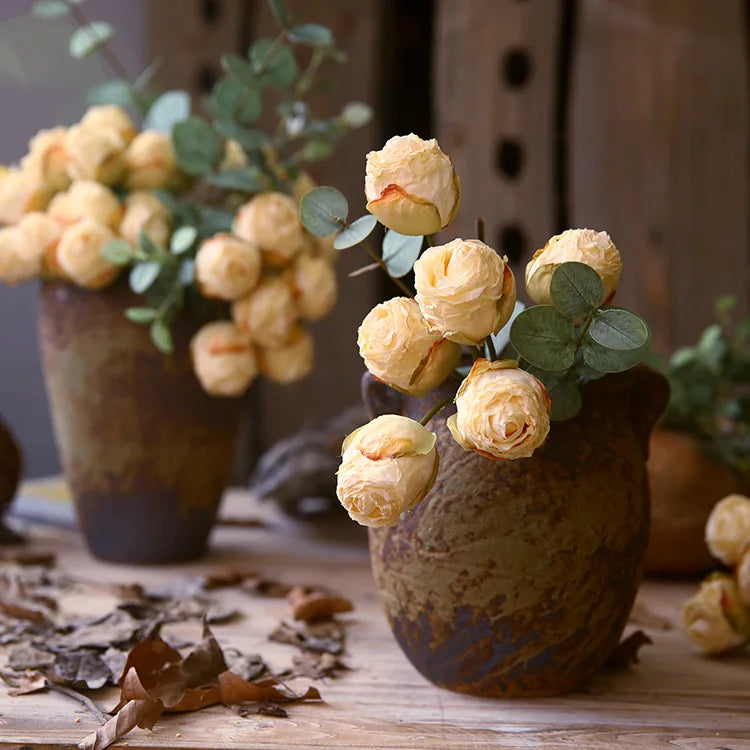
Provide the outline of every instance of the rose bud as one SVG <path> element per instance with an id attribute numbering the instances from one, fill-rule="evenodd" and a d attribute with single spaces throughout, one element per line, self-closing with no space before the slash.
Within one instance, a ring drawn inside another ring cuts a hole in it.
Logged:
<path id="1" fill-rule="evenodd" d="M 553 273 L 560 264 L 567 262 L 580 262 L 592 267 L 602 279 L 604 290 L 601 302 L 609 302 L 614 295 L 622 268 L 620 254 L 607 233 L 586 229 L 569 229 L 549 239 L 544 248 L 537 250 L 527 265 L 525 275 L 526 288 L 530 297 L 538 304 L 552 304 L 550 285 Z"/>
<path id="2" fill-rule="evenodd" d="M 430 331 L 415 300 L 404 297 L 397 297 L 378 305 L 371 310 L 360 325 L 358 335 L 359 352 L 368 370 L 379 380 L 402 392 L 417 396 L 423 396 L 445 380 L 458 363 L 461 356 L 461 346 L 446 339 L 438 332 Z"/>
<path id="3" fill-rule="evenodd" d="M 738 563 L 735 572 L 735 576 L 741 601 L 750 608 L 750 548 L 746 549 Z"/>
<path id="4" fill-rule="evenodd" d="M 337 298 L 337 283 L 335 271 L 329 262 L 323 257 L 315 257 L 304 252 L 296 257 L 290 279 L 296 304 L 301 318 L 311 321 L 316 321 L 326 316 L 334 308 Z"/>
<path id="5" fill-rule="evenodd" d="M 82 287 L 90 289 L 99 289 L 111 283 L 118 274 L 120 269 L 103 258 L 101 252 L 103 247 L 115 236 L 111 229 L 90 219 L 83 219 L 64 230 L 57 246 L 55 262 L 65 277 Z"/>
<path id="6" fill-rule="evenodd" d="M 162 246 L 166 245 L 170 235 L 170 212 L 162 202 L 152 193 L 148 191 L 134 191 L 128 195 L 125 201 L 125 208 L 123 217 L 119 227 L 119 234 L 136 248 L 140 245 L 141 229 L 154 242 Z"/>
<path id="7" fill-rule="evenodd" d="M 133 189 L 152 189 L 164 187 L 170 184 L 176 174 L 176 163 L 171 140 L 167 135 L 154 131 L 146 131 L 139 134 L 132 140 L 125 153 L 126 176 L 125 181 L 128 188 Z"/>
<path id="8" fill-rule="evenodd" d="M 723 574 L 714 574 L 700 584 L 699 591 L 684 604 L 682 611 L 682 628 L 688 638 L 706 654 L 719 654 L 741 646 L 748 641 L 748 626 L 750 622 L 747 608 L 741 603 L 735 582 L 730 576 Z"/>
<path id="9" fill-rule="evenodd" d="M 119 182 L 125 171 L 125 141 L 113 130 L 100 130 L 82 125 L 77 125 L 70 128 L 66 134 L 64 142 L 67 173 L 73 181 L 91 180 L 106 185 L 113 185 Z"/>
<path id="10" fill-rule="evenodd" d="M 250 294 L 234 302 L 232 306 L 232 316 L 239 330 L 250 338 L 254 344 L 269 347 L 284 346 L 291 337 L 293 326 L 298 316 L 291 289 L 282 279 L 276 277 L 263 280 Z"/>
<path id="11" fill-rule="evenodd" d="M 131 119 L 125 110 L 115 105 L 100 105 L 90 107 L 83 116 L 80 124 L 93 130 L 100 131 L 114 131 L 126 145 L 135 137 L 137 131 Z"/>
<path id="12" fill-rule="evenodd" d="M 231 139 L 227 139 L 224 144 L 224 155 L 218 166 L 218 171 L 223 171 L 239 169 L 246 167 L 248 163 L 248 157 L 242 146 L 235 140 Z"/>
<path id="13" fill-rule="evenodd" d="M 460 204 L 461 194 L 460 183 L 449 157 L 443 153 L 435 139 L 425 141 L 413 134 L 405 136 L 395 136 L 388 140 L 382 150 L 367 153 L 365 188 L 368 210 L 385 226 L 403 235 L 421 235 L 432 234 L 447 226 L 453 219 Z"/>
<path id="14" fill-rule="evenodd" d="M 457 413 L 448 418 L 447 425 L 454 439 L 466 450 L 472 450 L 490 459 L 514 459 L 530 457 L 545 440 L 549 431 L 550 399 L 544 386 L 530 373 L 517 368 L 514 360 L 492 361 L 479 358 L 475 363 L 460 387 L 455 399 Z"/>
<path id="15" fill-rule="evenodd" d="M 123 216 L 123 209 L 115 194 L 108 188 L 96 182 L 89 181 L 74 182 L 66 192 L 57 194 L 52 200 L 48 209 L 48 214 L 65 227 L 85 218 L 91 219 L 100 224 L 116 229 L 119 225 Z"/>
<path id="16" fill-rule="evenodd" d="M 263 254 L 263 260 L 271 266 L 282 267 L 288 264 L 302 248 L 304 244 L 303 228 L 299 218 L 297 206 L 292 198 L 279 192 L 269 192 L 260 194 L 239 208 L 233 226 L 233 232 L 238 236 L 258 246 Z"/>
<path id="17" fill-rule="evenodd" d="M 301 326 L 295 325 L 287 343 L 280 347 L 271 348 L 258 346 L 257 353 L 260 373 L 274 382 L 285 385 L 305 378 L 312 371 L 314 349 L 312 336 Z"/>
<path id="18" fill-rule="evenodd" d="M 416 300 L 430 328 L 440 331 L 445 337 L 460 344 L 479 345 L 487 336 L 500 330 L 508 321 L 513 312 L 516 299 L 515 279 L 507 263 L 507 258 L 502 258 L 490 247 L 478 240 L 456 239 L 445 245 L 432 247 L 425 251 L 414 265 Z"/>
<path id="19" fill-rule="evenodd" d="M 196 279 L 204 296 L 232 301 L 246 295 L 259 283 L 261 271 L 261 256 L 257 247 L 246 241 L 226 233 L 220 233 L 206 240 L 199 247 L 195 260 Z"/>
<path id="20" fill-rule="evenodd" d="M 52 217 L 40 212 L 32 212 L 25 215 L 16 227 L 21 239 L 23 256 L 28 262 L 27 270 L 32 276 L 42 273 L 55 275 L 57 271 L 54 266 L 54 261 L 57 246 L 62 234 L 62 228 Z"/>
<path id="21" fill-rule="evenodd" d="M 48 203 L 52 193 L 37 174 L 27 171 L 9 170 L 0 176 L 0 224 L 14 224 L 20 221 L 23 215 L 30 212 L 44 210 Z"/>
<path id="22" fill-rule="evenodd" d="M 395 526 L 402 513 L 412 509 L 424 498 L 433 485 L 438 471 L 439 459 L 436 447 L 436 435 L 415 421 L 403 416 L 389 414 L 378 417 L 350 434 L 344 441 L 342 448 L 342 462 L 337 473 L 337 497 L 354 521 L 367 526 Z"/>
<path id="23" fill-rule="evenodd" d="M 62 127 L 39 131 L 29 142 L 29 152 L 21 161 L 22 170 L 34 173 L 47 188 L 54 192 L 64 190 L 70 185 L 70 178 L 67 171 L 67 162 L 64 144 L 67 131 Z"/>
<path id="24" fill-rule="evenodd" d="M 726 497 L 717 503 L 712 510 L 707 521 L 705 529 L 705 540 L 711 554 L 727 565 L 735 565 L 750 546 L 750 499 L 741 495 L 734 494 Z"/>
<path id="25" fill-rule="evenodd" d="M 257 374 L 257 366 L 255 356 L 247 340 L 230 321 L 219 321 L 204 325 L 192 338 L 190 348 L 194 371 L 204 390 L 211 395 L 228 397 L 241 395 L 245 392 Z"/>

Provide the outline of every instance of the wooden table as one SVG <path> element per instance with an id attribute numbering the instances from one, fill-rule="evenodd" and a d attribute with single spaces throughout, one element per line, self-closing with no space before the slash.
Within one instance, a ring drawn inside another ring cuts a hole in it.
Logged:
<path id="1" fill-rule="evenodd" d="M 710 660 L 695 654 L 678 630 L 643 626 L 655 643 L 641 649 L 641 663 L 630 670 L 602 673 L 582 692 L 555 699 L 501 701 L 457 695 L 432 686 L 413 669 L 392 638 L 370 579 L 365 534 L 348 522 L 319 525 L 294 522 L 252 502 L 245 493 L 235 492 L 228 499 L 231 513 L 262 517 L 271 524 L 266 528 L 219 528 L 214 534 L 210 558 L 199 563 L 165 567 L 131 567 L 95 562 L 88 556 L 77 533 L 38 525 L 32 528 L 32 545 L 57 552 L 60 567 L 86 578 L 153 584 L 178 576 L 196 574 L 218 564 L 242 564 L 286 582 L 324 583 L 340 590 L 354 601 L 357 609 L 349 616 L 347 661 L 354 670 L 339 678 L 317 683 L 325 702 L 292 705 L 287 719 L 265 717 L 241 718 L 221 706 L 193 713 L 163 716 L 152 732 L 136 729 L 115 746 L 131 748 L 256 748 L 265 750 L 339 748 L 424 748 L 466 750 L 477 748 L 680 748 L 686 750 L 750 750 L 750 654 Z M 0 687 L 0 748 L 73 748 L 98 722 L 65 696 L 47 693 L 9 698 Z M 268 643 L 265 636 L 288 612 L 284 600 L 260 600 L 228 590 L 217 595 L 246 614 L 240 621 L 213 628 L 219 642 L 250 652 L 261 652 L 273 666 L 291 662 L 290 646 Z M 674 621 L 680 605 L 695 585 L 649 582 L 642 587 L 639 603 L 653 617 Z M 111 607 L 111 601 L 64 602 L 64 606 L 79 610 Z M 95 695 L 109 708 L 112 693 Z"/>

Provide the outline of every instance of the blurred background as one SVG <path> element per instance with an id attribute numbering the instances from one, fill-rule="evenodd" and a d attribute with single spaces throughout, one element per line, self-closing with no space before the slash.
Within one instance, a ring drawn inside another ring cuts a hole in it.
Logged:
<path id="1" fill-rule="evenodd" d="M 318 94 L 321 113 L 332 114 L 353 98 L 367 102 L 375 109 L 375 120 L 346 139 L 333 159 L 312 169 L 316 182 L 338 186 L 348 197 L 354 215 L 363 211 L 364 155 L 394 134 L 414 133 L 438 139 L 455 164 L 463 184 L 463 204 L 450 236 L 472 237 L 476 216 L 485 218 L 487 241 L 510 259 L 518 277 L 532 253 L 552 235 L 570 226 L 608 230 L 622 254 L 625 265 L 617 300 L 643 315 L 652 326 L 655 349 L 666 353 L 693 341 L 712 319 L 714 299 L 721 294 L 736 294 L 746 312 L 750 281 L 748 254 L 748 4 L 738 0 L 290 0 L 288 4 L 301 18 L 329 25 L 349 60 L 335 72 L 336 86 Z M 197 103 L 216 81 L 222 52 L 244 52 L 252 38 L 270 35 L 274 24 L 263 0 L 88 0 L 87 13 L 116 26 L 115 51 L 134 76 L 156 58 L 162 61 L 155 81 L 162 87 L 189 89 Z M 346 274 L 367 262 L 356 248 L 343 254 L 339 268 L 341 298 L 336 312 L 315 326 L 317 368 L 307 381 L 283 389 L 264 382 L 254 385 L 249 396 L 247 427 L 235 479 L 245 478 L 259 452 L 305 424 L 313 424 L 357 402 L 362 365 L 356 349 L 356 327 L 375 302 L 397 293 L 390 281 L 374 273 L 349 279 Z M 10 164 L 24 154 L 29 137 L 42 127 L 75 122 L 84 110 L 87 88 L 105 75 L 94 58 L 84 63 L 69 59 L 65 24 L 30 18 L 31 0 L 5 0 L 0 6 L 0 96 L 4 102 L 0 162 Z M 0 288 L 0 411 L 18 437 L 26 455 L 26 476 L 40 476 L 59 472 L 36 345 L 36 288 L 25 285 Z"/>

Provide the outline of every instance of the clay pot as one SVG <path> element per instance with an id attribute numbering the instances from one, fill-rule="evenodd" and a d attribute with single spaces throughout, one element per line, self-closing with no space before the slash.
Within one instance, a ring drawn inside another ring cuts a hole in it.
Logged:
<path id="1" fill-rule="evenodd" d="M 514 461 L 493 461 L 463 450 L 451 437 L 444 422 L 452 409 L 443 410 L 429 425 L 437 433 L 441 467 L 434 487 L 414 512 L 405 515 L 395 527 L 370 529 L 371 566 L 395 637 L 412 664 L 433 683 L 455 691 L 490 697 L 530 697 L 563 694 L 581 686 L 599 669 L 619 642 L 639 584 L 650 524 L 646 466 L 649 433 L 669 398 L 666 379 L 644 367 L 589 383 L 585 388 L 583 409 L 575 419 L 554 424 L 547 442 L 531 458 Z M 406 412 L 418 420 L 445 392 L 421 400 L 407 399 Z M 371 383 L 366 389 L 373 412 L 377 411 Z"/>
<path id="2" fill-rule="evenodd" d="M 0 418 L 0 519 L 7 511 L 15 495 L 21 477 L 23 462 L 21 451 L 9 428 L 8 428 Z M 3 525 L 2 520 L 0 520 L 0 544 L 18 543 L 22 539 L 14 532 Z"/>
<path id="3" fill-rule="evenodd" d="M 745 494 L 747 486 L 738 472 L 711 459 L 701 451 L 698 441 L 693 435 L 661 429 L 654 432 L 651 439 L 648 470 L 652 507 L 651 535 L 646 555 L 645 568 L 647 574 L 674 576 L 698 576 L 716 568 L 719 564 L 709 553 L 704 540 L 705 523 L 714 505 L 725 496 L 735 493 Z"/>
<path id="4" fill-rule="evenodd" d="M 133 563 L 158 563 L 188 560 L 202 555 L 231 469 L 241 410 L 241 399 L 210 398 L 202 389 L 192 371 L 187 344 L 200 323 L 186 315 L 173 326 L 175 353 L 167 357 L 156 350 L 149 338 L 148 327 L 135 324 L 124 318 L 124 309 L 140 303 L 122 281 L 102 291 L 91 292 L 60 282 L 49 282 L 41 286 L 39 335 L 56 439 L 67 481 L 74 495 L 79 523 L 91 553 L 105 560 Z"/>

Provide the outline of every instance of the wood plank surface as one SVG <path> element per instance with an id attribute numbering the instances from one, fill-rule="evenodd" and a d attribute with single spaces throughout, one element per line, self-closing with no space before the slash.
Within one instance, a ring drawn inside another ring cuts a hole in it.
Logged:
<path id="1" fill-rule="evenodd" d="M 423 679 L 409 664 L 390 634 L 370 576 L 365 535 L 347 520 L 320 525 L 304 525 L 278 516 L 269 506 L 258 506 L 244 493 L 234 492 L 228 500 L 230 514 L 263 518 L 271 525 L 265 529 L 220 528 L 214 533 L 211 556 L 200 563 L 162 567 L 132 567 L 92 562 L 76 533 L 34 527 L 33 548 L 57 551 L 60 567 L 86 579 L 152 585 L 181 576 L 198 574 L 217 564 L 237 563 L 283 581 L 325 584 L 341 590 L 355 602 L 356 610 L 343 618 L 349 623 L 347 663 L 354 669 L 342 677 L 317 683 L 325 703 L 291 705 L 288 719 L 261 717 L 242 719 L 222 707 L 160 718 L 153 731 L 135 730 L 116 746 L 135 748 L 302 750 L 337 748 L 468 750 L 475 748 L 679 748 L 683 750 L 750 750 L 750 655 L 709 660 L 694 653 L 677 629 L 663 630 L 638 624 L 655 642 L 641 650 L 641 664 L 628 671 L 602 673 L 583 691 L 559 698 L 504 701 L 469 697 L 440 690 Z M 0 748 L 73 748 L 97 722 L 70 700 L 52 693 L 9 698 L 0 688 Z M 214 593 L 218 600 L 240 609 L 246 616 L 231 624 L 213 626 L 220 644 L 263 654 L 275 670 L 289 665 L 294 648 L 267 642 L 266 635 L 288 612 L 284 601 L 253 598 L 230 589 Z M 671 621 L 695 585 L 651 582 L 642 587 L 639 609 Z M 64 600 L 63 609 L 79 612 L 102 611 L 112 606 L 112 597 L 101 596 Z M 96 694 L 106 707 L 112 704 L 112 691 Z"/>

